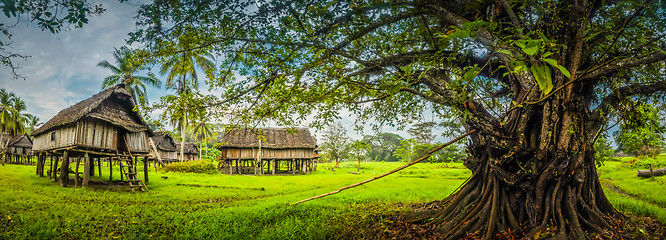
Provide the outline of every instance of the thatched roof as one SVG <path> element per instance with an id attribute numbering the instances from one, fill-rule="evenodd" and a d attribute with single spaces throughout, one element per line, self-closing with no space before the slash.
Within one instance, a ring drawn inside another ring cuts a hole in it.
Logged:
<path id="1" fill-rule="evenodd" d="M 71 124 L 83 118 L 92 118 L 101 120 L 107 122 L 131 132 L 140 132 L 147 131 L 150 137 L 152 132 L 141 116 L 138 111 L 134 111 L 135 105 L 132 97 L 129 92 L 125 89 L 123 84 L 108 88 L 94 95 L 67 108 L 62 110 L 38 129 L 31 134 L 38 135 L 52 129 Z"/>
<path id="2" fill-rule="evenodd" d="M 175 141 L 174 141 L 172 137 L 162 131 L 157 131 L 153 137 L 151 137 L 153 141 L 156 146 L 156 148 L 162 151 L 173 152 L 177 150 Z"/>
<path id="3" fill-rule="evenodd" d="M 262 129 L 243 129 L 233 130 L 225 134 L 222 140 L 223 145 L 222 148 L 228 147 L 241 148 L 249 148 L 258 147 L 261 141 L 261 148 L 285 149 L 290 148 L 309 148 L 314 149 L 316 146 L 316 139 L 312 136 L 307 128 L 296 128 L 296 133 L 290 133 L 287 128 L 264 128 Z M 266 141 L 260 140 L 262 135 L 265 140 Z"/>
<path id="4" fill-rule="evenodd" d="M 0 132 L 0 145 L 1 143 L 3 148 L 7 143 L 9 140 L 9 145 L 6 146 L 11 147 L 32 148 L 33 143 L 30 139 L 27 134 L 11 135 L 12 134 L 2 132 L 1 134 Z"/>
<path id="5" fill-rule="evenodd" d="M 198 155 L 199 153 L 199 151 L 195 143 L 189 142 L 185 142 L 184 151 L 185 154 L 191 154 Z M 181 145 L 180 147 L 181 142 L 176 142 L 176 150 L 179 154 Z"/>

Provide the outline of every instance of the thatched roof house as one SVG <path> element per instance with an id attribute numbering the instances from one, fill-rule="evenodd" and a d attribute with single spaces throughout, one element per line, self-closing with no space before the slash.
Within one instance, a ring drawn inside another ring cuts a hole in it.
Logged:
<path id="1" fill-rule="evenodd" d="M 20 155 L 22 156 L 31 155 L 32 151 L 33 142 L 32 141 L 27 134 L 12 135 L 12 134 L 2 132 L 0 135 L 0 144 L 1 144 L 0 148 L 8 148 L 6 152 L 13 155 Z"/>
<path id="2" fill-rule="evenodd" d="M 245 160 L 260 161 L 270 161 L 273 166 L 273 173 L 280 170 L 279 162 L 285 163 L 288 170 L 293 173 L 297 170 L 300 172 L 305 172 L 309 170 L 313 163 L 312 162 L 317 144 L 316 140 L 307 128 L 296 128 L 291 131 L 286 128 L 264 128 L 262 129 L 240 129 L 227 132 L 222 139 L 222 144 L 217 147 L 222 151 L 221 158 L 221 162 L 225 164 L 233 164 L 235 160 L 241 161 Z M 239 166 L 237 172 L 231 168 L 228 172 L 235 173 L 233 172 L 245 173 Z M 261 167 L 268 165 L 261 162 Z M 219 171 L 224 172 L 221 166 Z M 236 165 L 244 165 L 241 163 L 236 163 Z"/>
<path id="3" fill-rule="evenodd" d="M 156 149 L 157 149 L 157 153 L 163 161 L 167 161 L 169 162 L 178 160 L 177 154 L 178 148 L 176 147 L 176 143 L 173 138 L 166 133 L 162 131 L 158 131 L 150 138 L 152 139 Z M 151 154 L 155 155 L 154 149 L 151 148 Z"/>
<path id="4" fill-rule="evenodd" d="M 233 130 L 225 134 L 222 140 L 222 144 L 221 149 L 240 148 L 259 148 L 260 144 L 263 149 L 310 149 L 314 150 L 317 144 L 316 139 L 312 136 L 307 128 L 295 128 L 293 133 L 286 128 L 264 128 L 262 129 L 247 129 Z M 285 156 L 283 158 L 289 158 L 291 157 Z"/>
<path id="5" fill-rule="evenodd" d="M 199 159 L 199 150 L 195 143 L 189 142 L 185 142 L 183 154 L 184 156 L 184 161 L 197 160 Z M 176 153 L 179 157 L 180 153 L 181 147 L 181 142 L 176 142 Z"/>
<path id="6" fill-rule="evenodd" d="M 32 133 L 35 137 L 33 151 L 40 151 L 55 150 L 73 147 L 83 149 L 108 152 L 114 152 L 149 153 L 148 139 L 153 133 L 144 121 L 139 112 L 135 110 L 135 104 L 130 93 L 121 84 L 102 91 L 61 111 Z"/>

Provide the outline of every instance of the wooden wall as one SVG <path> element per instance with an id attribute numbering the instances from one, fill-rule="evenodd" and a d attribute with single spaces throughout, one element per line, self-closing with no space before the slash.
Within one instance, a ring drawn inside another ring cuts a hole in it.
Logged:
<path id="1" fill-rule="evenodd" d="M 118 144 L 122 144 L 121 149 L 128 149 L 124 145 L 125 138 L 128 142 L 129 150 L 133 153 L 148 153 L 148 139 L 145 132 L 136 132 L 138 133 L 126 132 L 123 134 L 124 139 L 119 139 L 118 138 L 119 127 L 103 121 L 92 119 L 85 119 L 69 126 L 58 128 L 52 131 L 48 131 L 36 136 L 33 142 L 33 151 L 41 151 L 72 146 L 78 146 L 97 149 L 112 150 L 119 150 Z M 52 134 L 55 135 L 52 141 Z"/>
<path id="2" fill-rule="evenodd" d="M 124 134 L 125 140 L 126 140 L 129 147 L 130 152 L 135 153 L 148 153 L 149 151 L 148 137 L 145 132 L 127 132 Z M 128 147 L 124 146 L 120 149 L 125 149 Z"/>
<path id="3" fill-rule="evenodd" d="M 117 150 L 117 140 L 118 134 L 117 127 L 113 125 L 103 121 L 95 120 L 89 119 L 91 120 L 86 120 L 77 122 L 76 126 L 77 130 L 76 141 L 76 145 L 81 146 L 103 149 L 113 150 Z"/>
<path id="4" fill-rule="evenodd" d="M 71 126 L 62 127 L 52 131 L 48 131 L 36 136 L 33 141 L 33 151 L 41 151 L 58 148 L 70 146 L 74 145 L 76 139 L 76 135 L 77 125 L 69 125 Z M 53 140 L 51 139 L 53 134 Z"/>
<path id="5" fill-rule="evenodd" d="M 277 149 L 261 148 L 261 159 L 308 159 L 312 158 L 315 149 L 302 149 L 298 148 L 290 149 Z M 256 159 L 259 148 L 224 148 L 223 155 L 224 153 L 227 159 Z"/>
<path id="6" fill-rule="evenodd" d="M 163 160 L 173 160 L 178 159 L 177 154 L 177 152 L 167 151 L 163 151 L 158 149 L 158 152 L 160 156 Z"/>

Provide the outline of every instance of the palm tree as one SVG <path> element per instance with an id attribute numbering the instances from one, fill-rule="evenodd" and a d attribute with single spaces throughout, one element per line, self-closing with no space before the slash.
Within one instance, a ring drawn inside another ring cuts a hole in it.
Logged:
<path id="1" fill-rule="evenodd" d="M 0 132 L 10 133 L 10 135 L 16 135 L 25 132 L 24 118 L 21 112 L 26 109 L 25 101 L 18 97 L 12 92 L 7 92 L 4 88 L 0 88 Z M 4 165 L 7 160 L 6 152 L 9 142 L 9 138 L 6 142 L 0 144 L 0 162 Z"/>
<path id="2" fill-rule="evenodd" d="M 30 114 L 25 114 L 24 117 L 24 123 L 26 127 L 26 133 L 30 134 L 36 127 L 42 124 L 44 124 L 39 121 L 40 120 L 37 116 Z"/>
<path id="3" fill-rule="evenodd" d="M 200 150 L 199 156 L 203 155 L 202 154 L 202 143 L 206 143 L 207 147 L 208 145 L 208 141 L 213 137 L 214 133 L 214 127 L 212 124 L 208 123 L 208 119 L 209 120 L 207 116 L 204 116 L 199 118 L 192 123 L 192 131 L 195 137 L 199 140 L 200 144 L 199 150 Z M 208 147 L 206 150 L 206 157 L 208 153 Z"/>
<path id="4" fill-rule="evenodd" d="M 212 78 L 214 67 L 213 56 L 209 53 L 200 49 L 199 51 L 185 51 L 179 54 L 174 55 L 161 66 L 160 74 L 167 75 L 166 82 L 167 88 L 176 87 L 178 93 L 181 93 L 187 90 L 190 86 L 197 90 L 199 85 L 198 76 L 196 72 L 196 67 L 200 67 L 206 74 L 208 78 Z"/>
<path id="5" fill-rule="evenodd" d="M 160 74 L 167 75 L 166 82 L 167 88 L 175 88 L 179 96 L 180 94 L 180 102 L 182 110 L 182 114 L 176 118 L 172 117 L 171 120 L 177 120 L 183 142 L 184 143 L 185 126 L 187 126 L 188 119 L 187 112 L 187 107 L 184 103 L 185 101 L 184 96 L 192 91 L 192 88 L 198 90 L 199 81 L 196 71 L 196 67 L 202 68 L 209 79 L 211 78 L 214 70 L 214 63 L 211 59 L 214 57 L 209 53 L 203 50 L 198 50 L 196 51 L 184 51 L 179 54 L 175 54 L 162 65 L 160 70 Z M 184 144 L 181 144 L 181 153 L 180 151 L 181 161 L 184 159 Z"/>
<path id="6" fill-rule="evenodd" d="M 105 78 L 102 84 L 102 89 L 108 88 L 117 85 L 121 83 L 125 84 L 125 88 L 131 93 L 136 103 L 138 99 L 143 105 L 148 103 L 146 96 L 146 84 L 159 88 L 160 88 L 162 82 L 150 74 L 147 76 L 136 76 L 135 73 L 140 70 L 141 64 L 137 64 L 132 61 L 131 54 L 131 50 L 126 47 L 122 47 L 119 49 L 114 48 L 113 56 L 116 63 L 115 66 L 105 60 L 98 63 L 97 66 L 111 70 L 113 74 Z"/>
<path id="7" fill-rule="evenodd" d="M 12 134 L 25 133 L 25 127 L 22 113 L 20 112 L 26 109 L 25 102 L 21 98 L 16 96 L 13 92 L 9 92 L 2 88 L 0 90 L 0 132 L 6 132 Z"/>

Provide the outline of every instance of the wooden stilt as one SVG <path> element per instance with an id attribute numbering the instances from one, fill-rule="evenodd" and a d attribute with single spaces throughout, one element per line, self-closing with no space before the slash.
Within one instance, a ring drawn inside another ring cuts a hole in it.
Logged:
<path id="1" fill-rule="evenodd" d="M 75 171 L 75 187 L 79 187 L 79 168 L 81 157 L 77 157 Z"/>
<path id="2" fill-rule="evenodd" d="M 36 169 L 36 175 L 38 175 L 39 177 L 40 173 L 40 163 L 41 163 L 38 159 Z"/>
<path id="3" fill-rule="evenodd" d="M 113 168 L 112 164 L 113 158 L 107 158 L 108 162 L 109 170 L 109 181 L 112 181 L 113 172 Z"/>
<path id="4" fill-rule="evenodd" d="M 97 160 L 98 172 L 100 177 L 102 177 L 101 164 L 102 166 L 101 162 L 101 158 L 98 157 Z"/>
<path id="5" fill-rule="evenodd" d="M 88 187 L 89 181 L 91 174 L 91 162 L 90 155 L 87 153 L 85 153 L 84 156 L 84 173 L 82 185 L 84 187 Z"/>
<path id="6" fill-rule="evenodd" d="M 90 176 L 94 176 L 95 174 L 95 163 L 94 158 L 91 157 L 90 161 L 88 162 L 87 162 L 90 166 L 89 165 L 90 171 Z"/>
<path id="7" fill-rule="evenodd" d="M 63 153 L 63 157 L 60 169 L 60 182 L 61 186 L 66 187 L 68 186 L 69 174 L 69 155 L 68 151 L 65 150 Z"/>
<path id="8" fill-rule="evenodd" d="M 50 156 L 50 167 L 49 174 L 48 174 L 50 179 L 55 179 L 54 174 L 55 170 L 54 169 L 54 165 L 53 156 Z"/>
<path id="9" fill-rule="evenodd" d="M 292 175 L 296 174 L 295 173 L 295 168 L 296 170 L 294 163 L 295 165 L 295 159 L 292 159 L 291 164 Z"/>
<path id="10" fill-rule="evenodd" d="M 147 183 L 149 182 L 148 175 L 149 165 L 148 161 L 149 159 L 147 157 L 143 159 L 144 167 L 143 166 L 144 174 L 144 182 Z"/>

